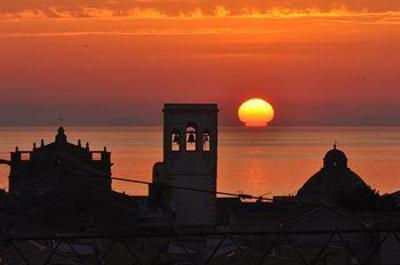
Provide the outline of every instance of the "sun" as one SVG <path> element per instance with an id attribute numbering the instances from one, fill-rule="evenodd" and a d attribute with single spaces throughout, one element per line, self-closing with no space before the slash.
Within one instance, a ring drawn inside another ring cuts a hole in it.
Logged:
<path id="1" fill-rule="evenodd" d="M 274 110 L 271 104 L 264 100 L 260 98 L 252 98 L 242 103 L 238 110 L 238 116 L 241 122 L 243 122 L 246 127 L 266 127 L 268 123 L 273 120 L 274 116 Z"/>

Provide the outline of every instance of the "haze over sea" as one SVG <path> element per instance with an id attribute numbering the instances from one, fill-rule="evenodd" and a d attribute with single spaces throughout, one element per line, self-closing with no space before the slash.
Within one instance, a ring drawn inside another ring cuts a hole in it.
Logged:
<path id="1" fill-rule="evenodd" d="M 271 127 L 263 129 L 253 129 L 226 127 L 221 127 L 219 134 L 218 191 L 233 192 L 242 192 L 257 195 L 269 194 L 269 196 L 294 194 L 308 178 L 322 167 L 322 158 L 331 147 L 336 139 L 339 149 L 343 150 L 347 155 L 351 169 L 357 173 L 372 187 L 383 193 L 389 193 L 399 190 L 400 162 L 400 127 Z M 70 127 L 66 126 L 66 131 L 69 141 L 75 144 L 79 138 L 84 143 L 89 141 L 91 150 L 102 150 L 105 145 L 112 152 L 113 170 L 113 177 L 123 177 L 140 180 L 151 181 L 153 164 L 158 161 L 162 161 L 162 127 Z M 31 150 L 33 142 L 40 144 L 40 140 L 44 139 L 46 144 L 53 142 L 57 127 L 0 127 L 0 158 L 9 159 L 9 152 L 14 150 L 16 145 L 22 150 Z M 135 195 L 142 195 L 147 194 L 147 185 L 113 182 L 114 189 Z M 2 188 L 8 189 L 8 167 L 1 165 L 0 170 L 0 184 Z"/>

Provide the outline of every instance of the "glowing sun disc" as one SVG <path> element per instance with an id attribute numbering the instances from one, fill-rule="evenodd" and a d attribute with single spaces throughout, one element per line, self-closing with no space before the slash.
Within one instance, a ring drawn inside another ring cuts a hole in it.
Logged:
<path id="1" fill-rule="evenodd" d="M 273 120 L 274 116 L 274 110 L 271 104 L 264 100 L 260 98 L 252 98 L 242 103 L 238 110 L 238 114 L 240 121 L 244 123 L 246 127 L 266 127 L 268 123 Z"/>

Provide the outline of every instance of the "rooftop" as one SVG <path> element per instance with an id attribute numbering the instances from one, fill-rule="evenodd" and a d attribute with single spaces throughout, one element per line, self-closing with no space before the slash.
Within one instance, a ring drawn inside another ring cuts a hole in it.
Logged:
<path id="1" fill-rule="evenodd" d="M 197 103 L 192 104 L 184 103 L 186 104 L 174 103 L 167 103 L 163 105 L 165 106 L 164 107 L 163 111 L 168 110 L 190 111 L 195 110 L 201 110 L 214 111 L 218 111 L 218 107 L 217 104 L 209 103 L 211 104 L 195 104 Z"/>

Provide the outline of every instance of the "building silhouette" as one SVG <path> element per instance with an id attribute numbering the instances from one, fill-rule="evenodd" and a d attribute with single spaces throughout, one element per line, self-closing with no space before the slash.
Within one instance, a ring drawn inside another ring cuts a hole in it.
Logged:
<path id="1" fill-rule="evenodd" d="M 216 104 L 165 104 L 164 108 L 163 155 L 163 161 L 155 164 L 153 170 L 153 184 L 150 194 L 150 200 L 154 205 L 173 215 L 175 225 L 182 226 L 211 226 L 216 224 L 216 192 L 217 170 L 217 144 L 218 139 L 217 132 L 217 121 L 218 109 Z M 210 192 L 195 192 L 183 189 L 169 189 L 166 185 L 200 189 Z M 165 185 L 162 188 L 159 184 Z"/>
<path id="2" fill-rule="evenodd" d="M 11 153 L 11 161 L 2 160 L 1 162 L 10 166 L 9 185 L 9 192 L 0 197 L 0 204 L 3 211 L 14 213 L 6 216 L 0 222 L 0 226 L 16 235 L 30 235 L 64 233 L 129 233 L 135 230 L 138 204 L 138 200 L 124 194 L 113 191 L 111 185 L 111 153 L 105 148 L 100 151 L 91 150 L 88 143 L 82 146 L 80 139 L 77 144 L 69 143 L 63 127 L 59 127 L 54 142 L 46 145 L 42 139 L 40 146 L 33 145 L 33 149 L 29 151 L 22 151 L 17 147 L 15 151 Z"/>
<path id="3" fill-rule="evenodd" d="M 301 187 L 296 196 L 297 199 L 305 200 L 313 202 L 317 202 L 334 203 L 338 196 L 339 195 L 344 193 L 349 194 L 356 194 L 357 190 L 370 190 L 369 186 L 363 181 L 364 180 L 348 167 L 348 160 L 344 152 L 340 150 L 334 145 L 333 149 L 329 150 L 326 154 L 323 160 L 323 165 L 322 169 L 308 179 L 305 184 Z"/>
<path id="4" fill-rule="evenodd" d="M 36 194 L 59 189 L 66 189 L 81 184 L 87 184 L 102 190 L 111 190 L 111 153 L 105 149 L 101 151 L 91 151 L 88 143 L 84 146 L 82 146 L 80 139 L 76 145 L 68 142 L 64 129 L 60 127 L 53 143 L 46 145 L 42 139 L 40 146 L 33 145 L 32 151 L 21 151 L 17 146 L 15 151 L 11 153 L 9 183 L 9 191 L 11 195 L 18 196 Z"/>
<path id="5" fill-rule="evenodd" d="M 378 229 L 400 227 L 400 219 L 397 208 L 386 214 L 367 207 L 352 211 L 335 204 L 338 195 L 343 193 L 357 195 L 358 189 L 372 191 L 361 178 L 349 168 L 346 155 L 335 146 L 325 154 L 323 167 L 304 184 L 295 196 L 277 196 L 272 199 L 242 194 L 231 197 L 217 197 L 218 106 L 214 104 L 164 104 L 163 161 L 154 164 L 152 183 L 111 176 L 111 154 L 105 148 L 101 151 L 92 151 L 87 143 L 84 147 L 79 140 L 76 145 L 69 142 L 63 128 L 59 128 L 53 143 L 34 145 L 32 151 L 20 151 L 18 147 L 11 155 L 11 161 L 0 160 L 0 164 L 10 165 L 9 193 L 0 191 L 0 225 L 5 236 L 19 236 L 26 240 L 18 240 L 0 254 L 0 258 L 8 264 L 18 264 L 21 253 L 29 258 L 29 264 L 50 264 L 49 257 L 54 254 L 51 264 L 266 264 L 310 264 L 304 260 L 317 264 L 360 264 L 354 255 L 363 260 L 371 259 L 369 264 L 399 264 L 397 238 L 386 238 Z M 149 185 L 149 196 L 133 196 L 113 191 L 110 184 L 113 179 Z M 57 245 L 52 239 L 42 241 L 43 235 L 63 235 Z M 76 255 L 74 249 L 85 249 L 85 254 Z M 70 241 L 65 241 L 64 235 L 71 236 Z M 357 231 L 339 235 L 343 231 Z"/>

